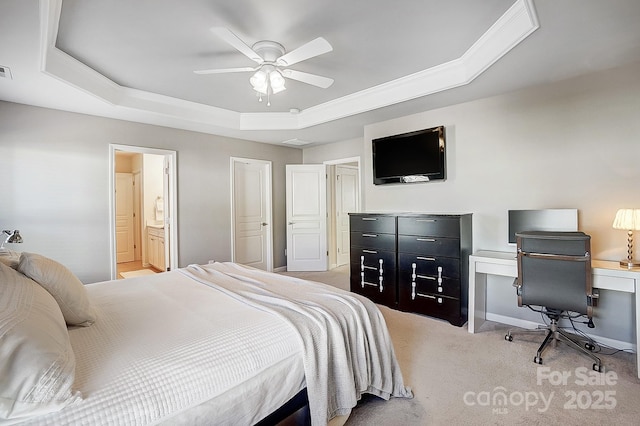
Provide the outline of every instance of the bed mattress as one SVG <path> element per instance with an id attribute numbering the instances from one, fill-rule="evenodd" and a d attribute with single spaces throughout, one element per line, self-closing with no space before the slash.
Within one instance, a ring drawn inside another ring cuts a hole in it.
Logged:
<path id="1" fill-rule="evenodd" d="M 293 329 L 282 326 L 282 321 L 271 313 L 254 308 L 231 298 L 176 271 L 150 276 L 90 284 L 86 287 L 99 319 L 90 327 L 70 328 L 69 333 L 76 360 L 76 379 L 74 388 L 82 393 L 83 400 L 54 413 L 24 422 L 29 425 L 98 424 L 143 425 L 160 423 L 211 424 L 213 418 L 217 425 L 253 424 L 280 407 L 305 386 L 300 342 Z"/>

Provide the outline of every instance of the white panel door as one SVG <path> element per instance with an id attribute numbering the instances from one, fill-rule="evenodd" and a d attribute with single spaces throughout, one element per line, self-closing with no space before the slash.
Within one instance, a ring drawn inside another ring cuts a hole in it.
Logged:
<path id="1" fill-rule="evenodd" d="M 116 262 L 119 263 L 134 261 L 135 257 L 134 241 L 133 188 L 133 175 L 130 173 L 116 173 L 115 198 L 115 202 L 116 256 Z"/>
<path id="2" fill-rule="evenodd" d="M 353 167 L 337 165 L 336 168 L 336 229 L 337 255 L 336 262 L 337 266 L 343 265 L 349 263 L 350 259 L 350 241 L 349 218 L 348 213 L 359 212 L 358 185 L 358 169 Z"/>
<path id="3" fill-rule="evenodd" d="M 256 160 L 232 159 L 233 187 L 233 208 L 234 234 L 233 241 L 234 251 L 233 260 L 238 263 L 266 270 L 272 270 L 271 253 L 271 228 L 270 224 L 271 216 L 271 197 L 270 162 Z"/>
<path id="4" fill-rule="evenodd" d="M 286 208 L 287 230 L 287 271 L 326 271 L 328 263 L 327 242 L 326 175 L 326 165 L 286 165 Z"/>

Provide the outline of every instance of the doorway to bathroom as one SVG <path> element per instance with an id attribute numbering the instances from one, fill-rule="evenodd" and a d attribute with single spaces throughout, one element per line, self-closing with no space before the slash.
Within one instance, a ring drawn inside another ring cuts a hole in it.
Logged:
<path id="1" fill-rule="evenodd" d="M 111 144 L 110 149 L 110 226 L 111 258 L 111 280 L 143 273 L 161 272 L 177 268 L 177 228 L 175 151 Z"/>

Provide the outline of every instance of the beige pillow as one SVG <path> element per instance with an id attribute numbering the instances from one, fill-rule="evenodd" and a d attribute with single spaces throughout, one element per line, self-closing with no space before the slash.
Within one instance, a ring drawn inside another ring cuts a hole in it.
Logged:
<path id="1" fill-rule="evenodd" d="M 63 265 L 53 260 L 37 254 L 22 252 L 18 266 L 18 271 L 31 278 L 43 287 L 54 297 L 60 308 L 67 324 L 87 326 L 93 324 L 96 318 L 95 311 L 89 300 L 86 290 L 80 280 L 68 269 Z"/>
<path id="2" fill-rule="evenodd" d="M 3 248 L 4 249 L 0 249 L 0 262 L 13 268 L 13 269 L 17 269 L 21 253 Z"/>
<path id="3" fill-rule="evenodd" d="M 81 399 L 80 394 L 71 392 L 75 374 L 75 360 L 64 319 L 57 303 L 49 293 L 35 282 L 0 262 L 0 423 L 9 419 L 21 419 L 57 411 L 72 402 Z"/>

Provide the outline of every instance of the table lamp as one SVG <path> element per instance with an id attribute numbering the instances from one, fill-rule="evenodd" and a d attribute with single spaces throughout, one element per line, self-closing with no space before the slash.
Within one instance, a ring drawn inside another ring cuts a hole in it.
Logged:
<path id="1" fill-rule="evenodd" d="M 613 229 L 620 229 L 628 231 L 627 259 L 621 260 L 620 265 L 629 268 L 640 266 L 640 262 L 633 262 L 633 230 L 640 230 L 640 209 L 619 209 L 616 214 L 613 224 Z"/>

